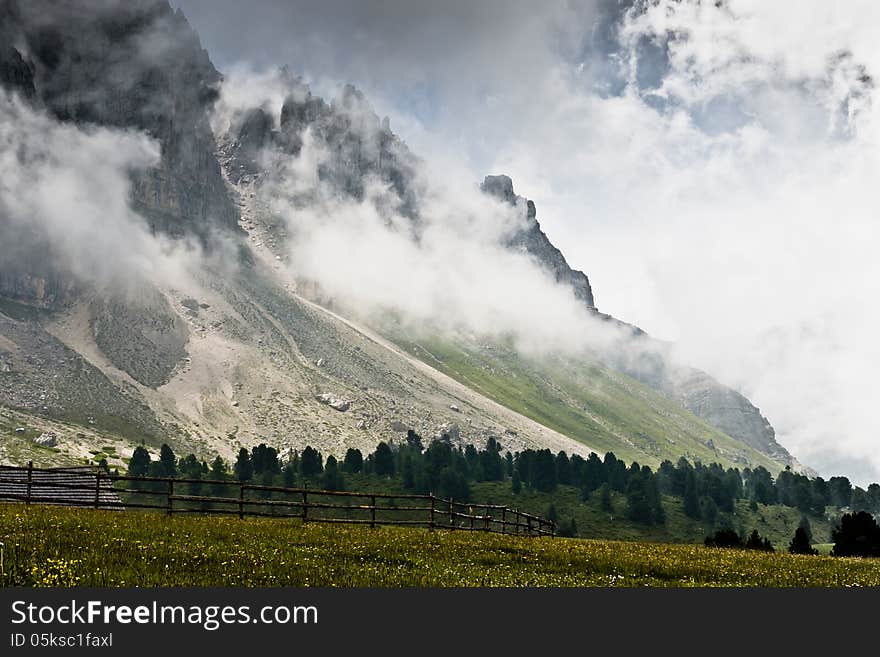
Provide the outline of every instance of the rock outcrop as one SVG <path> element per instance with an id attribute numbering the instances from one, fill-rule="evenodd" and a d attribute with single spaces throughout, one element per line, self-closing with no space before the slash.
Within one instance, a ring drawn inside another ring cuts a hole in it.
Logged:
<path id="1" fill-rule="evenodd" d="M 215 229 L 235 230 L 238 222 L 214 154 L 216 146 L 208 118 L 221 78 L 182 13 L 163 0 L 133 0 L 129 2 L 96 2 L 85 12 L 81 3 L 73 0 L 3 0 L 6 42 L 5 53 L 0 53 L 0 84 L 36 101 L 60 120 L 144 131 L 160 143 L 162 156 L 158 167 L 133 174 L 133 199 L 135 207 L 147 217 L 153 229 L 175 236 L 193 234 L 207 242 Z"/>
<path id="2" fill-rule="evenodd" d="M 596 318 L 617 325 L 630 339 L 618 354 L 606 354 L 605 359 L 609 365 L 659 392 L 732 437 L 781 462 L 795 463 L 790 454 L 776 442 L 774 430 L 770 423 L 745 396 L 721 384 L 704 372 L 675 363 L 669 352 L 668 346 L 653 339 L 640 329 L 597 310 L 587 276 L 569 266 L 564 256 L 549 240 L 538 224 L 535 203 L 515 194 L 511 179 L 505 175 L 489 175 L 480 186 L 483 192 L 510 204 L 525 207 L 527 226 L 511 238 L 509 246 L 527 251 L 562 284 L 570 286 L 576 296 Z"/>
<path id="3" fill-rule="evenodd" d="M 34 77 L 34 68 L 33 64 L 25 60 L 19 51 L 11 46 L 0 46 L 0 86 L 16 91 L 29 100 L 35 96 Z"/>
<path id="4" fill-rule="evenodd" d="M 345 85 L 337 97 L 330 103 L 314 95 L 302 80 L 283 71 L 289 91 L 278 117 L 270 116 L 264 107 L 253 107 L 234 117 L 229 133 L 221 138 L 222 149 L 226 156 L 230 180 L 238 184 L 246 176 L 258 176 L 265 172 L 265 164 L 260 159 L 273 152 L 296 156 L 301 153 L 307 131 L 317 152 L 319 179 L 336 192 L 358 200 L 363 200 L 366 185 L 372 177 L 391 186 L 401 200 L 401 212 L 414 218 L 416 214 L 416 197 L 415 170 L 418 160 L 398 137 L 391 132 L 387 119 L 380 119 L 362 93 L 351 85 Z"/>
<path id="5" fill-rule="evenodd" d="M 481 191 L 512 205 L 522 204 L 526 210 L 526 227 L 512 236 L 508 243 L 511 248 L 520 249 L 530 254 L 546 269 L 552 274 L 557 282 L 571 287 L 577 299 L 583 302 L 589 309 L 595 309 L 594 297 L 588 277 L 581 271 L 573 270 L 568 264 L 560 250 L 553 245 L 542 229 L 537 219 L 537 212 L 534 202 L 515 194 L 511 178 L 505 175 L 488 175 L 481 185 Z"/>

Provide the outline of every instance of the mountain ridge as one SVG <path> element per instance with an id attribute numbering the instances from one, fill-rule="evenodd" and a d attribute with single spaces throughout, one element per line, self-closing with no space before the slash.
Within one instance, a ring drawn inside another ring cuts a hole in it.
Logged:
<path id="1" fill-rule="evenodd" d="M 195 451 L 232 455 L 238 446 L 266 439 L 285 449 L 309 442 L 336 453 L 348 446 L 373 446 L 377 437 L 415 428 L 429 437 L 453 434 L 474 442 L 499 434 L 511 448 L 541 445 L 585 454 L 590 447 L 465 386 L 389 344 L 364 339 L 367 329 L 306 300 L 322 301 L 320 291 L 291 278 L 284 268 L 286 227 L 258 198 L 267 145 L 297 156 L 306 128 L 328 151 L 318 175 L 341 194 L 362 198 L 368 178 L 376 176 L 396 191 L 402 212 L 418 232 L 420 187 L 415 172 L 419 160 L 372 110 L 362 93 L 349 84 L 331 104 L 313 96 L 301 80 L 290 77 L 291 90 L 277 118 L 258 105 L 237 116 L 228 133 L 217 135 L 210 128 L 210 112 L 219 94 L 220 77 L 186 19 L 162 0 L 140 0 L 115 13 L 116 3 L 100 4 L 98 18 L 74 11 L 75 3 L 61 3 L 64 22 L 49 11 L 54 3 L 2 1 L 3 32 L 15 46 L 0 54 L 0 83 L 64 124 L 144 131 L 161 145 L 158 165 L 131 173 L 132 204 L 153 232 L 178 240 L 191 237 L 225 261 L 204 266 L 198 295 L 168 285 L 145 282 L 136 294 L 112 295 L 57 269 L 48 244 L 37 240 L 27 254 L 0 255 L 0 406 L 36 425 L 55 422 L 69 448 L 56 458 L 81 458 L 98 430 L 133 443 L 166 438 Z M 689 403 L 706 417 L 718 410 L 717 391 L 750 422 L 761 415 L 738 393 L 696 377 L 689 395 L 671 384 L 675 372 L 651 344 L 641 365 L 624 373 L 683 405 L 682 422 Z M 508 248 L 529 251 L 597 317 L 618 321 L 597 311 L 587 275 L 573 270 L 540 228 L 533 202 L 523 201 L 528 230 L 513 237 Z M 796 463 L 786 451 L 753 427 L 756 445 L 740 439 L 747 462 Z M 158 29 L 170 44 L 144 66 L 141 46 Z M 486 191 L 516 198 L 510 178 L 489 182 Z M 350 410 L 338 411 L 321 399 L 327 394 L 349 401 Z M 3 243 L 15 243 L 20 233 L 8 232 Z M 74 35 L 81 27 L 95 42 Z"/>

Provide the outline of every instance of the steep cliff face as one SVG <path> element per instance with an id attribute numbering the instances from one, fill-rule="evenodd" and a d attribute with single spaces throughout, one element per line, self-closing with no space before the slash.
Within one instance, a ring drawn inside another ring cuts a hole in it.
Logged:
<path id="1" fill-rule="evenodd" d="M 0 86 L 15 90 L 27 99 L 31 99 L 35 96 L 34 77 L 34 65 L 24 59 L 19 51 L 11 46 L 5 45 L 0 53 Z"/>
<path id="2" fill-rule="evenodd" d="M 380 119 L 362 93 L 351 85 L 345 85 L 337 97 L 330 102 L 314 95 L 303 81 L 284 72 L 288 92 L 279 116 L 271 116 L 264 107 L 256 107 L 240 112 L 233 119 L 228 133 L 219 137 L 229 180 L 235 184 L 261 179 L 272 166 L 272 155 L 300 156 L 308 140 L 309 156 L 316 159 L 319 180 L 339 194 L 362 200 L 369 180 L 374 179 L 391 186 L 401 202 L 400 212 L 413 219 L 417 218 L 417 187 L 415 172 L 418 160 L 391 130 L 387 119 Z"/>
<path id="3" fill-rule="evenodd" d="M 0 88 L 39 111 L 87 132 L 95 125 L 146 134 L 158 143 L 160 156 L 156 166 L 131 171 L 131 207 L 142 217 L 151 232 L 194 239 L 210 250 L 218 236 L 238 231 L 238 218 L 216 158 L 216 143 L 208 120 L 221 78 L 182 14 L 163 0 L 97 0 L 86 5 L 72 0 L 0 0 Z M 108 363 L 149 389 L 164 384 L 186 356 L 187 327 L 148 280 L 140 282 L 140 294 L 118 294 L 110 283 L 98 291 L 72 273 L 55 254 L 49 237 L 37 228 L 8 221 L 0 201 L 0 298 L 55 311 L 84 306 L 87 317 L 83 322 Z M 17 320 L 1 316 L 5 336 L 16 334 L 19 347 L 5 362 L 15 374 L 0 391 L 0 402 L 30 412 L 83 421 L 143 436 L 159 435 L 159 422 L 137 388 L 111 381 L 79 354 L 63 347 L 45 328 L 51 316 L 37 312 Z M 58 365 L 57 375 L 49 375 L 49 364 L 56 357 Z"/>
<path id="4" fill-rule="evenodd" d="M 490 175 L 485 178 L 481 186 L 482 191 L 512 205 L 522 204 L 526 209 L 527 226 L 515 234 L 508 243 L 511 248 L 523 250 L 530 254 L 553 275 L 557 282 L 571 287 L 576 297 L 591 309 L 595 309 L 594 299 L 591 286 L 587 276 L 583 272 L 574 270 L 569 266 L 560 250 L 552 244 L 537 221 L 537 211 L 534 203 L 515 194 L 512 181 L 507 175 Z"/>
<path id="5" fill-rule="evenodd" d="M 192 234 L 207 242 L 215 229 L 235 229 L 238 221 L 214 156 L 215 144 L 207 117 L 221 79 L 183 15 L 161 0 L 134 0 L 124 3 L 101 0 L 90 4 L 87 12 L 76 0 L 1 0 L 8 46 L 0 61 L 0 83 L 34 99 L 60 120 L 144 131 L 160 143 L 162 157 L 157 167 L 133 174 L 133 201 L 155 230 L 176 236 Z"/>
<path id="6" fill-rule="evenodd" d="M 774 429 L 766 417 L 743 395 L 722 385 L 703 372 L 689 368 L 680 368 L 670 380 L 669 396 L 677 400 L 687 409 L 730 435 L 781 462 L 794 464 L 794 460 L 785 448 L 776 442 Z"/>
<path id="7" fill-rule="evenodd" d="M 549 240 L 538 224 L 536 206 L 533 202 L 515 194 L 511 179 L 504 175 L 486 176 L 481 188 L 484 192 L 510 204 L 524 206 L 527 216 L 527 227 L 516 234 L 510 241 L 510 247 L 522 249 L 534 256 L 555 278 L 557 282 L 570 286 L 575 294 L 598 318 L 627 329 L 633 339 L 620 354 L 606 355 L 605 360 L 616 369 L 661 393 L 730 436 L 782 462 L 794 463 L 791 455 L 776 442 L 774 429 L 769 422 L 745 396 L 721 384 L 704 372 L 675 363 L 670 354 L 667 346 L 652 339 L 640 329 L 597 311 L 587 276 L 571 268 L 563 255 Z"/>

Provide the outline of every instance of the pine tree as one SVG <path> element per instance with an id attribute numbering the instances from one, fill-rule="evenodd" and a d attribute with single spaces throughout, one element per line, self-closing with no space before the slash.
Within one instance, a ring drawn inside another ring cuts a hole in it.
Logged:
<path id="1" fill-rule="evenodd" d="M 817 555 L 818 551 L 813 548 L 807 532 L 803 526 L 799 526 L 796 530 L 788 548 L 789 553 L 794 554 L 813 555 Z"/>
<path id="2" fill-rule="evenodd" d="M 504 476 L 504 464 L 500 455 L 500 446 L 493 437 L 489 437 L 485 449 L 479 453 L 481 472 L 484 481 L 501 481 Z"/>
<path id="3" fill-rule="evenodd" d="M 324 471 L 322 479 L 322 485 L 325 490 L 335 491 L 343 489 L 342 478 L 339 472 L 338 463 L 336 459 L 333 455 L 327 457 L 324 467 Z"/>
<path id="4" fill-rule="evenodd" d="M 756 529 L 753 530 L 746 541 L 744 547 L 751 550 L 757 550 L 770 552 L 774 551 L 769 539 L 761 537 Z"/>
<path id="5" fill-rule="evenodd" d="M 137 477 L 148 476 L 150 469 L 151 458 L 148 451 L 142 446 L 137 446 L 134 450 L 128 465 L 128 475 Z"/>
<path id="6" fill-rule="evenodd" d="M 568 523 L 564 523 L 558 526 L 557 535 L 561 537 L 568 537 L 572 538 L 577 536 L 577 526 L 576 521 L 573 516 Z"/>
<path id="7" fill-rule="evenodd" d="M 536 452 L 535 454 L 530 484 L 537 490 L 544 492 L 550 492 L 554 490 L 557 484 L 556 469 L 556 460 L 552 453 L 549 449 L 544 449 Z"/>
<path id="8" fill-rule="evenodd" d="M 248 450 L 242 447 L 239 451 L 236 462 L 233 467 L 233 469 L 235 476 L 238 481 L 250 481 L 253 476 L 253 468 Z"/>
<path id="9" fill-rule="evenodd" d="M 613 508 L 611 494 L 611 488 L 610 483 L 606 482 L 601 485 L 599 490 L 600 494 L 600 505 L 603 510 L 609 512 L 613 512 Z"/>
<path id="10" fill-rule="evenodd" d="M 350 473 L 358 473 L 362 471 L 363 467 L 363 456 L 360 450 L 358 449 L 349 448 L 346 453 L 343 463 L 343 471 Z"/>
<path id="11" fill-rule="evenodd" d="M 388 444 L 383 441 L 378 444 L 374 454 L 374 462 L 375 474 L 381 476 L 393 476 L 395 472 L 394 456 Z"/>
<path id="12" fill-rule="evenodd" d="M 593 451 L 587 459 L 585 465 L 582 485 L 585 499 L 594 491 L 598 489 L 606 480 L 605 471 L 605 466 L 599 457 Z"/>
<path id="13" fill-rule="evenodd" d="M 880 557 L 880 527 L 869 513 L 861 511 L 853 514 L 844 514 L 841 519 L 839 527 L 832 531 L 832 538 L 835 544 L 832 552 L 833 556 L 847 556 Z"/>
<path id="14" fill-rule="evenodd" d="M 221 480 L 226 478 L 228 471 L 226 462 L 218 455 L 212 462 L 210 468 L 210 474 L 212 479 Z"/>
<path id="15" fill-rule="evenodd" d="M 400 474 L 403 487 L 408 490 L 413 490 L 416 486 L 416 469 L 413 455 L 408 451 L 402 455 L 400 466 Z"/>
<path id="16" fill-rule="evenodd" d="M 316 450 L 310 446 L 306 446 L 300 457 L 300 473 L 305 477 L 314 477 L 323 473 L 323 459 L 321 454 Z"/>
<path id="17" fill-rule="evenodd" d="M 651 523 L 653 519 L 653 511 L 646 488 L 646 483 L 640 472 L 631 475 L 625 491 L 627 503 L 626 512 L 627 518 L 636 522 L 647 524 Z"/>
<path id="18" fill-rule="evenodd" d="M 297 468 L 292 462 L 288 462 L 282 469 L 282 479 L 284 487 L 293 487 L 296 481 L 296 476 Z"/>
<path id="19" fill-rule="evenodd" d="M 799 527 L 804 529 L 805 532 L 809 541 L 812 543 L 813 538 L 811 524 L 808 518 L 804 514 L 801 518 L 799 522 Z"/>
<path id="20" fill-rule="evenodd" d="M 697 490 L 696 478 L 693 469 L 689 468 L 685 476 L 683 503 L 685 514 L 689 517 L 695 519 L 701 518 L 701 511 L 700 502 Z"/>
<path id="21" fill-rule="evenodd" d="M 571 462 L 565 451 L 559 451 L 556 457 L 556 479 L 559 484 L 564 485 L 570 485 L 572 480 Z"/>
<path id="22" fill-rule="evenodd" d="M 176 457 L 171 447 L 163 443 L 160 449 L 160 454 L 159 461 L 161 465 L 161 470 L 164 476 L 168 477 L 172 477 L 176 476 L 177 472 Z"/>
<path id="23" fill-rule="evenodd" d="M 519 495 L 522 489 L 522 485 L 520 475 L 518 470 L 514 470 L 512 477 L 511 484 L 512 493 L 515 495 Z"/>

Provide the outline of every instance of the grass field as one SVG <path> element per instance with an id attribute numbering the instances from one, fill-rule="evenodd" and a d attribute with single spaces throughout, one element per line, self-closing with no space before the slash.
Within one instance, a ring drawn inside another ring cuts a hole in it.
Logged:
<path id="1" fill-rule="evenodd" d="M 0 540 L 5 544 L 2 580 L 5 586 L 321 586 L 325 587 L 496 586 L 880 586 L 880 560 L 809 557 L 704 548 L 699 546 L 552 538 L 520 538 L 492 534 L 388 528 L 373 529 L 336 525 L 306 525 L 293 521 L 190 516 L 168 518 L 162 515 L 0 504 Z"/>

